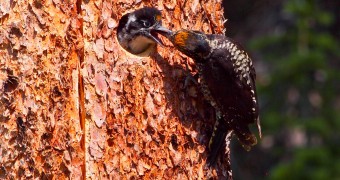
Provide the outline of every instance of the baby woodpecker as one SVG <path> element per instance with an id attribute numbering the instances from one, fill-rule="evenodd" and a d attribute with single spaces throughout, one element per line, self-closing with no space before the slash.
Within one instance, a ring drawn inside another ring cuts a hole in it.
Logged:
<path id="1" fill-rule="evenodd" d="M 135 11 L 131 13 L 126 14 L 120 19 L 119 24 L 117 30 L 117 34 L 118 40 L 121 46 L 126 50 L 131 53 L 135 55 L 142 56 L 148 56 L 154 49 L 157 44 L 164 46 L 162 42 L 158 37 L 157 34 L 171 34 L 173 32 L 163 27 L 162 28 L 161 13 L 158 9 L 149 7 L 145 7 Z"/>

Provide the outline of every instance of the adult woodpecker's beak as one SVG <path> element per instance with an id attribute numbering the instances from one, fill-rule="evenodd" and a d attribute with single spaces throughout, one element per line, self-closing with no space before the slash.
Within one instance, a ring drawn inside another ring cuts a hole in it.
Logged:
<path id="1" fill-rule="evenodd" d="M 171 36 L 173 32 L 170 30 L 166 28 L 165 28 L 159 24 L 155 24 L 155 25 L 149 28 L 149 31 L 147 31 L 146 36 L 147 36 L 163 47 L 164 47 L 164 46 L 163 42 L 159 39 L 158 34 L 160 34 L 166 37 L 167 37 Z"/>

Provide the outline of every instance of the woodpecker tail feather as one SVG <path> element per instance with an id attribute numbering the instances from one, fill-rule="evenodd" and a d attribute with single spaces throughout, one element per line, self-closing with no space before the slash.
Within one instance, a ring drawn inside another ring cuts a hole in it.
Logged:
<path id="1" fill-rule="evenodd" d="M 251 133 L 248 126 L 245 126 L 239 125 L 237 126 L 236 127 L 234 133 L 237 135 L 238 139 L 241 143 L 243 147 L 246 151 L 250 151 L 252 146 L 256 145 L 257 143 L 257 139 L 255 135 Z"/>
<path id="2" fill-rule="evenodd" d="M 209 166 L 214 166 L 216 163 L 219 155 L 220 155 L 225 143 L 225 139 L 228 132 L 226 127 L 225 124 L 217 122 L 221 120 L 217 119 L 215 125 L 212 135 L 210 139 L 209 146 L 209 153 L 207 161 Z"/>

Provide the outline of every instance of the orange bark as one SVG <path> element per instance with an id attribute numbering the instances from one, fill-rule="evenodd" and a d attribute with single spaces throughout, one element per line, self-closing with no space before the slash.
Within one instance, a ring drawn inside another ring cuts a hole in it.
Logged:
<path id="1" fill-rule="evenodd" d="M 7 8 L 1 8 L 0 43 L 0 93 L 0 135 L 0 178 L 13 179 L 21 178 L 25 179 L 34 177 L 47 178 L 64 178 L 69 177 L 73 178 L 82 176 L 82 166 L 84 166 L 84 151 L 81 147 L 82 132 L 79 119 L 78 71 L 79 67 L 79 46 L 76 41 L 81 42 L 80 30 L 81 26 L 77 26 L 78 16 L 76 9 L 71 7 L 72 3 L 68 4 L 46 1 L 1 1 L 2 6 Z"/>
<path id="2" fill-rule="evenodd" d="M 61 179 L 68 177 L 75 178 L 92 178 L 127 179 L 131 178 L 200 179 L 223 177 L 231 178 L 228 158 L 226 154 L 223 163 L 214 168 L 206 168 L 207 147 L 214 121 L 214 112 L 210 105 L 203 100 L 198 87 L 189 81 L 187 77 L 196 73 L 195 67 L 192 60 L 176 51 L 165 39 L 166 48 L 160 48 L 149 57 L 136 57 L 123 50 L 118 43 L 116 37 L 116 30 L 119 19 L 123 14 L 145 6 L 152 6 L 162 10 L 164 26 L 174 30 L 183 28 L 203 31 L 207 33 L 222 33 L 223 25 L 221 2 L 205 2 L 196 0 L 182 1 L 68 1 L 64 2 L 59 0 L 47 1 L 30 0 L 28 1 L 9 1 L 0 11 L 0 90 L 1 94 L 0 109 L 0 178 L 18 178 L 43 177 Z"/>

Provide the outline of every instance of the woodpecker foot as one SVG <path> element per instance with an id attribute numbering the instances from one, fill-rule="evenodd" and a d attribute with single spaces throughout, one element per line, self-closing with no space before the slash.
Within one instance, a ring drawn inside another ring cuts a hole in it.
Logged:
<path id="1" fill-rule="evenodd" d="M 197 86 L 199 85 L 198 81 L 198 77 L 197 73 L 196 75 L 193 75 L 189 73 L 186 77 L 184 83 L 184 88 L 186 88 L 192 83 Z"/>

